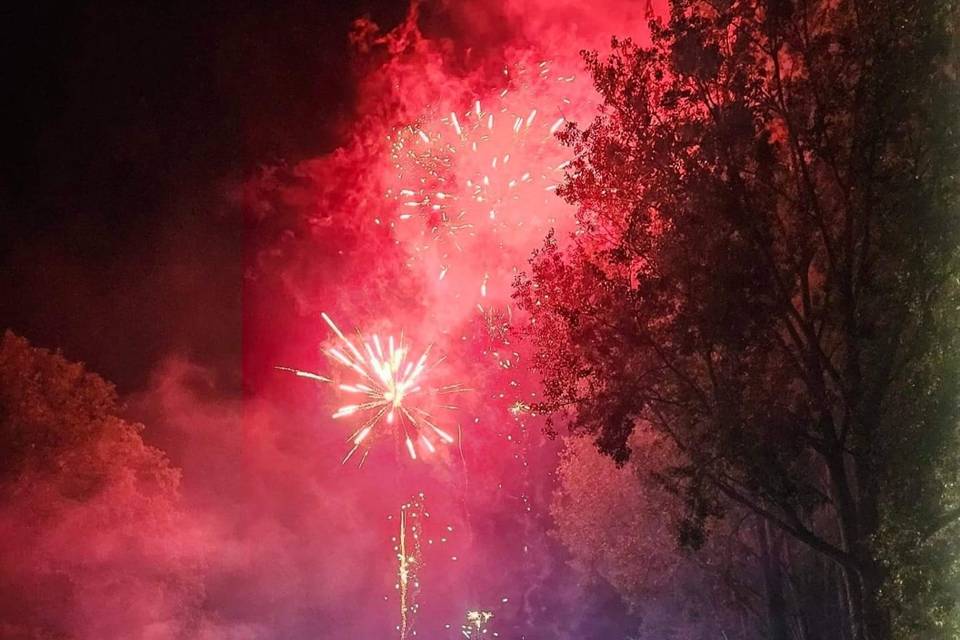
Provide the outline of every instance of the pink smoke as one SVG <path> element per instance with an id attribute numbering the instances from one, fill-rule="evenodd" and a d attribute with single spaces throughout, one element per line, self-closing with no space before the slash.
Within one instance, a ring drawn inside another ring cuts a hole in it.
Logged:
<path id="1" fill-rule="evenodd" d="M 611 35 L 645 37 L 645 2 L 508 1 L 415 3 L 406 22 L 388 33 L 359 18 L 351 35 L 358 100 L 337 150 L 290 166 L 269 166 L 231 195 L 244 204 L 245 217 L 243 363 L 244 396 L 224 394 L 213 374 L 175 354 L 159 364 L 147 389 L 127 399 L 129 414 L 147 425 L 145 440 L 164 451 L 182 472 L 180 503 L 163 507 L 171 519 L 94 536 L 89 547 L 74 549 L 69 541 L 97 528 L 97 514 L 125 501 L 107 494 L 69 516 L 36 545 L 39 558 L 102 553 L 111 558 L 110 570 L 93 568 L 82 578 L 77 610 L 65 624 L 80 638 L 202 638 L 206 640 L 288 638 L 381 638 L 393 635 L 398 618 L 395 542 L 398 509 L 411 495 L 424 492 L 427 506 L 415 625 L 422 638 L 456 638 L 466 608 L 493 608 L 500 637 L 582 638 L 588 604 L 547 534 L 556 447 L 540 434 L 541 422 L 521 409 L 537 397 L 537 381 L 527 368 L 527 349 L 511 332 L 510 282 L 551 228 L 562 238 L 576 230 L 571 208 L 552 193 L 569 153 L 552 137 L 559 126 L 588 120 L 599 106 L 578 51 L 606 46 Z M 391 441 L 378 442 L 362 468 L 340 464 L 350 428 L 329 418 L 342 399 L 337 390 L 275 370 L 277 364 L 322 372 L 331 366 L 319 352 L 332 338 L 319 313 L 328 312 L 345 329 L 397 334 L 447 357 L 433 375 L 471 387 L 447 425 L 461 441 L 427 461 L 410 461 Z M 434 231 L 440 215 L 469 224 L 451 236 Z M 442 169 L 432 174 L 404 152 L 441 158 Z"/>

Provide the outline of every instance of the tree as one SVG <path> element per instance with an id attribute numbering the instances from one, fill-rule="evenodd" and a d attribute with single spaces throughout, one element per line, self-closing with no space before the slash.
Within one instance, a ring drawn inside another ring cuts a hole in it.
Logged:
<path id="1" fill-rule="evenodd" d="M 160 451 L 143 443 L 140 426 L 120 419 L 117 395 L 111 384 L 57 354 L 31 347 L 27 341 L 7 331 L 0 341 L 0 527 L 4 544 L 0 548 L 0 634 L 5 638 L 189 637 L 191 615 L 202 595 L 196 555 L 186 543 L 179 506 L 179 473 Z"/>
<path id="2" fill-rule="evenodd" d="M 572 564 L 583 576 L 600 578 L 610 583 L 641 621 L 636 638 L 662 639 L 726 638 L 737 640 L 762 637 L 758 632 L 764 625 L 759 605 L 756 574 L 749 569 L 748 530 L 744 518 L 732 518 L 713 534 L 698 555 L 676 547 L 671 526 L 671 496 L 653 476 L 669 466 L 669 444 L 650 432 L 636 432 L 630 440 L 631 448 L 641 453 L 619 469 L 609 457 L 601 455 L 587 438 L 569 438 L 557 469 L 558 484 L 550 510 L 556 524 L 554 534 L 572 554 Z"/>
<path id="3" fill-rule="evenodd" d="M 750 511 L 838 567 L 853 640 L 882 640 L 894 632 L 931 638 L 958 629 L 957 600 L 941 587 L 956 565 L 956 553 L 936 544 L 939 569 L 922 550 L 956 522 L 960 375 L 958 170 L 958 65 L 953 40 L 958 8 L 946 1 L 781 0 L 735 1 L 672 0 L 667 24 L 653 24 L 651 48 L 615 40 L 610 57 L 585 56 L 605 106 L 586 129 L 570 126 L 561 136 L 576 153 L 561 195 L 579 207 L 580 230 L 569 243 L 550 237 L 517 282 L 516 299 L 530 314 L 529 332 L 538 350 L 536 365 L 546 386 L 542 412 L 572 409 L 571 427 L 594 435 L 598 447 L 622 464 L 629 456 L 628 438 L 639 423 L 670 438 L 685 458 L 673 475 L 683 494 L 685 540 L 692 544 L 732 506 Z M 924 605 L 902 590 L 904 578 L 927 586 Z"/>
<path id="4" fill-rule="evenodd" d="M 747 509 L 730 508 L 722 519 L 712 521 L 697 550 L 677 548 L 672 521 L 679 514 L 669 478 L 665 478 L 679 458 L 669 440 L 640 425 L 630 436 L 631 458 L 621 466 L 597 451 L 588 437 L 568 437 L 557 471 L 558 484 L 551 507 L 556 536 L 572 555 L 572 565 L 588 578 L 595 577 L 610 583 L 641 620 L 638 638 L 683 639 L 726 637 L 730 640 L 804 640 L 845 638 L 845 617 L 835 598 L 836 572 L 811 551 L 786 537 Z"/>

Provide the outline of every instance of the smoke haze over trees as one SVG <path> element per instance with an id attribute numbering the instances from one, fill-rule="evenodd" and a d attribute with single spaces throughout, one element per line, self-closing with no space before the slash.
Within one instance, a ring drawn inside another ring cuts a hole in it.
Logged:
<path id="1" fill-rule="evenodd" d="M 960 635 L 960 433 L 960 255 L 957 4 L 947 0 L 447 0 L 144 5 L 98 0 L 82 4 L 36 3 L 11 10 L 3 46 L 7 118 L 0 197 L 0 466 L 0 637 L 21 640 L 285 640 L 398 638 L 402 604 L 418 639 L 461 639 L 465 611 L 490 610 L 487 638 L 545 640 L 936 640 Z M 398 430 L 384 427 L 376 445 L 343 466 L 354 421 L 331 418 L 346 402 L 350 370 L 324 354 L 339 342 L 320 314 L 333 316 L 348 336 L 394 335 L 431 354 L 428 383 L 466 386 L 442 421 L 456 442 L 411 460 Z M 400 601 L 399 506 L 419 497 L 424 505 L 408 600 Z M 278 370 L 277 366 L 317 371 L 333 385 Z"/>

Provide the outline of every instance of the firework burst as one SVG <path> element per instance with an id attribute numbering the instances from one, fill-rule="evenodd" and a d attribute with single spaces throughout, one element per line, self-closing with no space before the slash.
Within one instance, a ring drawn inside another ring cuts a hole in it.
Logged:
<path id="1" fill-rule="evenodd" d="M 342 332 L 326 313 L 322 317 L 337 337 L 338 345 L 324 350 L 327 357 L 355 379 L 349 383 L 336 383 L 333 378 L 308 371 L 283 367 L 276 368 L 318 382 L 336 384 L 339 391 L 359 397 L 357 401 L 339 407 L 332 415 L 333 420 L 359 416 L 360 424 L 349 438 L 351 447 L 342 462 L 348 461 L 360 448 L 364 449 L 361 465 L 371 445 L 383 431 L 392 430 L 403 444 L 410 458 L 416 460 L 419 454 L 434 454 L 438 443 L 450 445 L 455 438 L 439 426 L 426 406 L 452 410 L 457 408 L 450 404 L 436 401 L 439 397 L 465 391 L 461 384 L 431 387 L 424 382 L 429 370 L 441 362 L 442 358 L 430 363 L 430 345 L 416 359 L 410 357 L 410 346 L 405 343 L 402 334 L 397 341 L 392 335 L 383 340 L 376 334 L 367 339 L 358 333 L 356 344 Z"/>
<path id="2" fill-rule="evenodd" d="M 547 229 L 557 221 L 540 211 L 556 211 L 554 192 L 563 178 L 567 154 L 554 135 L 568 122 L 564 113 L 570 102 L 567 98 L 543 98 L 558 93 L 547 86 L 572 82 L 573 76 L 552 77 L 548 61 L 529 68 L 504 69 L 511 86 L 483 100 L 477 99 L 465 109 L 431 116 L 397 130 L 391 138 L 391 159 L 395 169 L 393 184 L 385 194 L 397 209 L 391 225 L 420 220 L 419 239 L 414 248 L 417 253 L 433 248 L 440 253 L 439 279 L 446 277 L 453 254 L 470 250 L 471 238 L 492 237 L 500 248 L 513 241 L 511 233 L 529 227 Z M 489 274 L 484 274 L 480 287 L 481 297 L 485 295 Z M 541 100 L 550 107 L 537 106 Z"/>

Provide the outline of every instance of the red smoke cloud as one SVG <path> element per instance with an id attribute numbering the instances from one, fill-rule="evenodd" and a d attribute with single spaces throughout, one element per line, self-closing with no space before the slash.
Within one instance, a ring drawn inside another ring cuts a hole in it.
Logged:
<path id="1" fill-rule="evenodd" d="M 164 558 L 185 558 L 192 586 L 169 602 L 144 592 L 128 599 L 149 609 L 128 612 L 138 620 L 170 620 L 169 625 L 152 628 L 152 637 L 232 638 L 379 638 L 391 636 L 399 619 L 394 542 L 400 504 L 423 491 L 430 518 L 424 523 L 415 627 L 424 638 L 457 638 L 465 609 L 481 607 L 495 610 L 493 629 L 505 637 L 591 638 L 589 594 L 580 591 L 547 531 L 555 447 L 540 434 L 540 423 L 517 405 L 535 398 L 537 383 L 527 370 L 525 347 L 509 332 L 511 280 L 552 227 L 561 239 L 575 230 L 571 209 L 548 189 L 561 178 L 567 152 L 552 136 L 556 126 L 588 120 L 598 105 L 578 51 L 606 46 L 611 35 L 643 37 L 646 7 L 634 2 L 536 2 L 416 4 L 406 22 L 388 34 L 362 19 L 352 32 L 358 88 L 356 114 L 336 151 L 292 166 L 266 168 L 241 191 L 245 210 L 244 399 L 226 397 L 206 370 L 172 357 L 156 370 L 149 389 L 129 399 L 129 412 L 150 426 L 146 437 L 183 470 L 180 533 L 146 537 L 146 558 L 152 544 L 174 546 Z M 398 334 L 448 357 L 436 376 L 471 387 L 444 425 L 463 439 L 429 460 L 412 462 L 390 438 L 375 444 L 363 468 L 341 464 L 350 425 L 329 418 L 343 399 L 337 389 L 277 371 L 277 364 L 327 373 L 332 366 L 319 351 L 332 338 L 319 313 L 328 312 L 345 329 Z M 95 626 L 78 628 L 79 637 L 125 637 L 124 632 Z M 91 607 L 111 602 L 91 584 Z M 117 628 L 147 628 L 120 618 Z M 451 219 L 464 226 L 448 234 Z"/>

